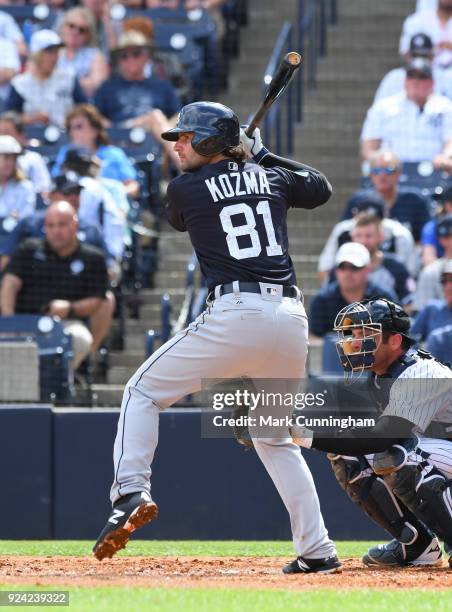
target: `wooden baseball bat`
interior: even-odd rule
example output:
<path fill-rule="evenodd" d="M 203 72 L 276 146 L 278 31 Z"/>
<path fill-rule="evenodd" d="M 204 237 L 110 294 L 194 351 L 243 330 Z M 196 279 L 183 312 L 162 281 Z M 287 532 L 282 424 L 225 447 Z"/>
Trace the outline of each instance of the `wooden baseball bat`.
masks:
<path fill-rule="evenodd" d="M 263 117 L 272 105 L 286 89 L 291 81 L 296 71 L 301 65 L 303 58 L 298 52 L 293 51 L 286 54 L 279 65 L 268 87 L 263 100 L 254 114 L 245 133 L 250 138 L 254 130 L 260 123 Z"/>

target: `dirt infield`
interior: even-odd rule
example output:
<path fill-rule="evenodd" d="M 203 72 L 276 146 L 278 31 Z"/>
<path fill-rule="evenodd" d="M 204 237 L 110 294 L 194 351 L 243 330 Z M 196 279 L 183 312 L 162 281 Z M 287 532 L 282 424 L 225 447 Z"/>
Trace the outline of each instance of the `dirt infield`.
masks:
<path fill-rule="evenodd" d="M 336 589 L 359 588 L 397 589 L 410 588 L 444 589 L 452 587 L 452 572 L 445 563 L 444 567 L 424 568 L 371 569 L 363 566 L 358 558 L 342 558 L 343 568 L 340 573 L 328 575 L 301 575 L 283 576 L 280 568 L 289 560 L 285 558 L 265 557 L 119 557 L 101 562 L 89 557 L 50 557 L 0 556 L 0 584 L 60 585 L 84 587 L 109 586 L 174 587 L 274 589 L 307 589 L 330 588 Z"/>

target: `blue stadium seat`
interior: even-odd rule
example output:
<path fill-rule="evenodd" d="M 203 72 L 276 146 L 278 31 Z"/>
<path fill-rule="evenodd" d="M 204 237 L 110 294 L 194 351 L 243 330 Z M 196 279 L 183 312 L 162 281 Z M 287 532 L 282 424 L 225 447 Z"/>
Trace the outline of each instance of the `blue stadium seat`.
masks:
<path fill-rule="evenodd" d="M 52 29 L 57 19 L 57 13 L 50 8 L 44 3 L 32 5 L 2 5 L 0 10 L 7 13 L 13 17 L 22 29 L 26 42 L 28 43 L 33 32 L 45 28 Z"/>
<path fill-rule="evenodd" d="M 50 166 L 54 161 L 61 147 L 68 142 L 68 137 L 65 131 L 53 125 L 48 126 L 33 124 L 25 126 L 25 135 L 28 141 L 27 148 L 41 154 Z"/>
<path fill-rule="evenodd" d="M 64 329 L 59 320 L 48 316 L 36 315 L 15 315 L 13 316 L 0 316 L 0 342 L 9 341 L 22 342 L 35 341 L 38 346 L 40 369 L 40 387 L 41 401 L 64 401 L 71 397 L 72 389 L 72 375 L 70 365 L 72 358 L 72 339 L 70 335 L 65 333 Z"/>

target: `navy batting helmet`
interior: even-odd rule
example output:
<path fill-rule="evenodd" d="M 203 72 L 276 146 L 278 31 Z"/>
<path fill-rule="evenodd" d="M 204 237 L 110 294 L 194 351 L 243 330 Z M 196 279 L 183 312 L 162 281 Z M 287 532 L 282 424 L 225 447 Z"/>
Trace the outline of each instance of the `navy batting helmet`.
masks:
<path fill-rule="evenodd" d="M 375 353 L 381 341 L 381 332 L 386 331 L 403 334 L 411 343 L 415 342 L 407 335 L 410 328 L 410 320 L 408 315 L 401 306 L 386 299 L 377 297 L 353 303 L 345 307 L 337 314 L 334 325 L 334 329 L 338 334 L 338 340 L 336 346 L 342 366 L 346 371 L 353 371 L 369 369 L 373 366 L 375 359 Z"/>
<path fill-rule="evenodd" d="M 191 144 L 194 150 L 199 154 L 205 156 L 215 155 L 231 147 L 237 146 L 240 141 L 240 131 L 239 120 L 231 109 L 219 103 L 202 101 L 189 104 L 181 109 L 176 127 L 162 133 L 162 138 L 169 141 L 177 141 L 180 133 L 195 132 Z"/>

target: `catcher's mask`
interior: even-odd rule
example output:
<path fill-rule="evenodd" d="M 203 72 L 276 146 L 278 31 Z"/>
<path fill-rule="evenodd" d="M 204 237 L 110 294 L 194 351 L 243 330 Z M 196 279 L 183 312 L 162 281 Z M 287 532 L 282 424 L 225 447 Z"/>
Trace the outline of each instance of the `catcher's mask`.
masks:
<path fill-rule="evenodd" d="M 415 343 L 407 334 L 410 327 L 410 321 L 406 312 L 399 305 L 380 297 L 350 304 L 344 308 L 337 314 L 334 325 L 334 329 L 338 334 L 338 339 L 336 347 L 342 367 L 347 372 L 362 372 L 373 367 L 375 360 L 375 354 L 382 340 L 382 331 L 388 331 L 395 333 L 399 333 L 409 339 L 411 343 Z"/>

